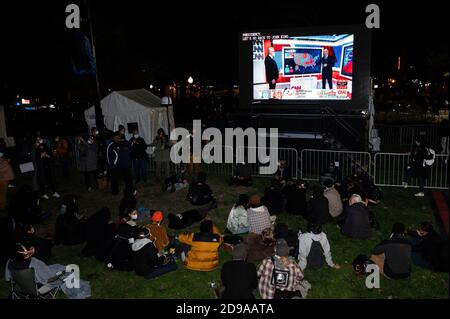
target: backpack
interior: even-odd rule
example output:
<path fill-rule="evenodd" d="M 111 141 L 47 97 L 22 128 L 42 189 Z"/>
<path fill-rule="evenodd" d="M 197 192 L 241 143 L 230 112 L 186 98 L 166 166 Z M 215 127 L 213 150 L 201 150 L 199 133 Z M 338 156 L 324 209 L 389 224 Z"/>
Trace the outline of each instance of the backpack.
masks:
<path fill-rule="evenodd" d="M 424 160 L 424 166 L 432 166 L 434 164 L 436 156 L 436 153 L 434 149 L 430 148 L 426 148 L 428 155 L 427 154 L 427 159 Z"/>
<path fill-rule="evenodd" d="M 322 267 L 325 263 L 325 259 L 324 252 L 323 248 L 320 242 L 312 240 L 310 251 L 307 257 L 307 264 L 308 268 L 313 269 L 318 269 Z"/>

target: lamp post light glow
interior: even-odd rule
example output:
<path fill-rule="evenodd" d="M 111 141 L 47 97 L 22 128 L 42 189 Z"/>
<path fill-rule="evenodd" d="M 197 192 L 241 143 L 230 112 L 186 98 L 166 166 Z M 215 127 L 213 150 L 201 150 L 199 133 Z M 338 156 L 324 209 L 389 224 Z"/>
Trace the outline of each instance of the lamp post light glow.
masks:
<path fill-rule="evenodd" d="M 187 81 L 191 86 L 194 82 L 193 78 L 191 77 L 193 76 L 190 76 Z"/>

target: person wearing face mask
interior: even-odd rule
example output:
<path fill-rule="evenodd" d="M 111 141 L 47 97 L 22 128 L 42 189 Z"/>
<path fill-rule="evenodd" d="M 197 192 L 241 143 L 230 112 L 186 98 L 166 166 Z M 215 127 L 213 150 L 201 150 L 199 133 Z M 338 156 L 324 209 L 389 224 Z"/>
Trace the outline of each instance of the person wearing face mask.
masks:
<path fill-rule="evenodd" d="M 112 270 L 129 271 L 134 271 L 134 258 L 131 246 L 135 241 L 134 236 L 138 228 L 136 221 L 138 218 L 138 213 L 136 207 L 130 205 L 121 216 L 119 220 L 113 245 L 107 261 L 107 267 Z"/>
<path fill-rule="evenodd" d="M 147 145 L 145 141 L 139 134 L 138 130 L 133 130 L 133 136 L 130 140 L 130 156 L 132 160 L 132 163 L 135 175 L 135 184 L 141 181 L 147 182 L 147 160 L 148 158 L 146 150 L 147 149 Z"/>
<path fill-rule="evenodd" d="M 44 140 L 40 137 L 38 137 L 35 144 L 35 153 L 36 173 L 37 183 L 38 183 L 42 198 L 49 199 L 49 197 L 46 193 L 46 185 L 52 190 L 54 198 L 60 198 L 60 195 L 57 193 L 55 184 L 54 175 L 54 159 L 51 150 L 44 144 Z"/>
<path fill-rule="evenodd" d="M 88 192 L 93 192 L 93 186 L 92 188 L 91 177 L 94 181 L 94 185 L 97 181 L 98 157 L 98 145 L 91 136 L 86 142 L 80 135 L 76 139 L 76 146 L 75 148 L 77 160 L 77 166 L 78 170 L 84 174 L 84 179 L 86 188 Z"/>

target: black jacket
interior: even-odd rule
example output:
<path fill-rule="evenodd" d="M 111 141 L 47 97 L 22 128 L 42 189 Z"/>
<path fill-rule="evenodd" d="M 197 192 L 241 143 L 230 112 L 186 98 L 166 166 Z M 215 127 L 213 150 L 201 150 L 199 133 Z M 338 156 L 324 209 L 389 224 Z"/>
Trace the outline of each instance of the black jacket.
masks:
<path fill-rule="evenodd" d="M 134 258 L 133 253 L 129 239 L 134 237 L 135 233 L 136 227 L 125 223 L 118 226 L 116 235 L 110 256 L 110 261 L 115 269 L 125 271 L 132 271 L 134 268 Z"/>
<path fill-rule="evenodd" d="M 88 256 L 94 256 L 100 261 L 107 261 L 108 253 L 111 249 L 114 241 L 115 231 L 115 225 L 109 222 L 111 218 L 111 214 L 108 208 L 104 208 L 91 216 L 90 216 L 86 222 L 86 245 L 83 251 L 83 255 Z"/>
<path fill-rule="evenodd" d="M 58 216 L 56 221 L 55 228 L 55 244 L 57 245 L 61 244 L 70 246 L 75 245 L 79 245 L 85 241 L 85 222 L 79 219 L 72 213 L 68 213 Z"/>
<path fill-rule="evenodd" d="M 283 192 L 286 198 L 286 202 L 285 209 L 288 214 L 304 214 L 306 211 L 307 202 L 306 204 L 306 189 L 302 189 L 295 185 L 290 185 L 283 188 Z"/>
<path fill-rule="evenodd" d="M 133 138 L 131 138 L 129 142 L 130 144 L 130 155 L 132 159 L 142 159 L 147 157 L 146 148 L 147 150 L 147 145 L 145 141 L 142 137 L 138 137 L 136 140 L 133 136 Z"/>
<path fill-rule="evenodd" d="M 169 213 L 168 218 L 169 223 L 168 227 L 172 229 L 182 229 L 186 228 L 190 226 L 194 223 L 202 220 L 206 217 L 197 210 L 190 210 L 179 214 L 174 215 L 176 214 Z"/>
<path fill-rule="evenodd" d="M 335 62 L 335 61 L 334 57 L 328 56 L 327 58 L 323 57 L 316 62 L 322 64 L 322 73 L 324 76 L 328 76 L 332 75 L 332 67 L 334 66 Z M 326 63 L 326 67 L 325 65 Z"/>
<path fill-rule="evenodd" d="M 189 186 L 187 197 L 187 200 L 193 205 L 199 206 L 204 205 L 211 202 L 213 198 L 212 195 L 212 191 L 210 187 L 206 183 L 196 182 Z"/>
<path fill-rule="evenodd" d="M 417 233 L 409 233 L 414 237 L 416 237 L 420 240 L 417 244 L 413 245 L 413 251 L 421 254 L 424 259 L 429 263 L 434 271 L 447 272 L 449 271 L 449 242 L 443 239 L 436 233 L 430 233 L 422 237 L 418 237 Z"/>
<path fill-rule="evenodd" d="M 237 261 L 233 260 L 225 263 L 222 268 L 221 275 L 221 280 L 225 289 L 222 295 L 222 299 L 254 299 L 253 290 L 257 289 L 258 282 L 256 268 L 254 264 L 243 261 Z"/>
<path fill-rule="evenodd" d="M 411 272 L 411 244 L 409 240 L 405 238 L 401 237 L 394 237 L 380 243 L 380 244 L 376 246 L 373 253 L 376 255 L 385 254 L 384 273 L 389 277 L 393 279 L 400 279 L 409 277 Z"/>
<path fill-rule="evenodd" d="M 313 219 L 323 225 L 324 224 L 328 223 L 333 221 L 333 219 L 329 212 L 329 205 L 328 200 L 325 196 L 321 195 L 316 197 L 315 197 L 308 203 L 307 208 L 307 214 L 306 218 L 309 220 Z"/>
<path fill-rule="evenodd" d="M 270 213 L 271 214 L 275 214 L 282 213 L 283 211 L 283 201 L 284 201 L 280 187 L 272 186 L 268 188 L 267 188 L 264 193 L 264 197 L 262 198 L 262 202 L 268 209 Z"/>
<path fill-rule="evenodd" d="M 112 168 L 127 169 L 131 168 L 130 145 L 127 141 L 121 141 L 117 143 L 114 142 L 107 146 L 107 159 L 108 165 Z"/>
<path fill-rule="evenodd" d="M 278 80 L 279 76 L 279 70 L 277 64 L 274 60 L 274 59 L 269 56 L 268 55 L 265 59 L 264 64 L 265 62 L 266 78 L 267 82 L 269 82 L 269 83 L 273 80 Z"/>
<path fill-rule="evenodd" d="M 356 203 L 355 205 L 349 206 L 344 209 L 343 217 L 345 217 L 345 221 L 341 229 L 342 234 L 352 238 L 359 239 L 367 239 L 371 237 L 371 228 L 369 218 L 369 213 L 367 209 L 363 203 Z"/>
<path fill-rule="evenodd" d="M 162 264 L 164 260 L 164 257 L 158 257 L 158 251 L 152 242 L 149 242 L 141 248 L 133 253 L 134 255 L 134 261 L 135 271 L 137 275 L 142 276 L 146 276 L 153 272 L 155 268 Z"/>

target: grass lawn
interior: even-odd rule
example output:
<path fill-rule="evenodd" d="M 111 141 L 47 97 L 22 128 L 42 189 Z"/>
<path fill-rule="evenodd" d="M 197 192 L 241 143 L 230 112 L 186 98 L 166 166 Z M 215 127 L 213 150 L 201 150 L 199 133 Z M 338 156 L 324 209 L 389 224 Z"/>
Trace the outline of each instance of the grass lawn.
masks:
<path fill-rule="evenodd" d="M 428 198 L 413 198 L 414 190 L 384 188 L 385 197 L 382 203 L 376 207 L 372 207 L 381 225 L 381 232 L 375 232 L 371 240 L 363 241 L 356 241 L 343 237 L 335 225 L 326 225 L 324 229 L 330 241 L 334 261 L 343 267 L 339 271 L 327 268 L 315 271 L 306 270 L 305 277 L 312 285 L 308 298 L 412 298 L 420 299 L 427 298 L 449 298 L 449 275 L 434 273 L 414 267 L 412 275 L 409 279 L 397 281 L 381 278 L 381 289 L 368 290 L 365 286 L 365 279 L 356 277 L 352 269 L 351 263 L 356 256 L 361 253 L 368 255 L 376 244 L 389 236 L 392 224 L 397 221 L 402 222 L 408 227 L 414 227 L 424 220 L 435 221 Z M 49 263 L 76 264 L 80 266 L 82 279 L 90 281 L 94 298 L 138 299 L 148 298 L 200 299 L 214 297 L 208 286 L 208 282 L 220 280 L 220 268 L 211 272 L 195 272 L 184 269 L 180 263 L 177 271 L 152 280 L 147 280 L 130 273 L 106 270 L 103 264 L 92 258 L 81 257 L 82 246 L 70 247 L 54 247 L 54 257 Z M 229 210 L 240 193 L 262 193 L 268 183 L 268 179 L 256 179 L 254 188 L 229 188 L 224 178 L 210 177 L 209 182 L 219 202 L 219 208 L 210 213 L 210 218 L 224 231 Z M 114 197 L 107 193 L 98 191 L 91 194 L 84 192 L 82 178 L 74 172 L 72 179 L 63 182 L 59 189 L 62 194 L 73 193 L 80 196 L 79 203 L 80 209 L 85 210 L 88 215 L 105 206 L 110 207 L 113 213 L 117 217 L 120 197 Z M 137 185 L 139 203 L 152 209 L 159 209 L 165 212 L 180 212 L 191 208 L 190 204 L 185 200 L 186 190 L 175 193 L 161 194 L 160 185 Z M 305 228 L 306 224 L 302 218 L 285 215 L 279 215 L 279 221 L 287 223 L 291 229 Z M 41 236 L 53 232 L 54 217 L 49 221 L 35 229 Z M 0 284 L 0 298 L 7 298 L 10 285 L 2 280 Z M 61 200 L 50 200 L 42 204 L 50 210 L 59 207 Z M 230 253 L 221 251 L 221 263 L 231 259 Z M 194 224 L 191 230 L 198 230 L 198 224 Z M 4 267 L 0 267 L 3 275 Z"/>

